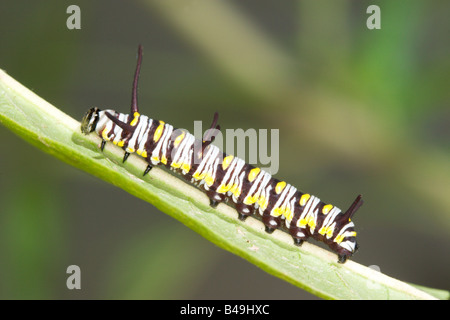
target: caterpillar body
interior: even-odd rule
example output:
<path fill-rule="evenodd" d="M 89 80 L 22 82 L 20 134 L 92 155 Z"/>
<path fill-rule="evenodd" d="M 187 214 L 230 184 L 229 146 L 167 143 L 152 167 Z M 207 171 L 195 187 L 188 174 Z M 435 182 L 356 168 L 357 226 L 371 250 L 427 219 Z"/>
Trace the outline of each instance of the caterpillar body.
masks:
<path fill-rule="evenodd" d="M 142 57 L 142 47 L 139 45 L 137 65 L 133 82 L 131 111 L 129 115 L 110 110 L 90 109 L 82 119 L 81 130 L 85 135 L 94 132 L 102 138 L 101 151 L 108 140 L 125 150 L 123 163 L 131 153 L 136 153 L 147 161 L 148 165 L 143 175 L 148 173 L 152 167 L 161 164 L 185 178 L 205 191 L 210 200 L 210 204 L 213 208 L 223 201 L 233 202 L 238 214 L 238 218 L 242 220 L 258 212 L 269 234 L 280 227 L 286 230 L 292 237 L 297 246 L 310 237 L 323 242 L 338 254 L 338 262 L 343 263 L 357 250 L 355 224 L 350 220 L 363 202 L 360 194 L 347 211 L 343 212 L 334 205 L 324 203 L 317 197 L 300 191 L 284 181 L 278 180 L 265 171 L 246 163 L 241 159 L 225 153 L 211 143 L 214 139 L 214 130 L 220 130 L 216 112 L 211 126 L 201 141 L 185 130 L 180 130 L 162 121 L 152 119 L 139 113 L 137 101 L 137 89 Z"/>

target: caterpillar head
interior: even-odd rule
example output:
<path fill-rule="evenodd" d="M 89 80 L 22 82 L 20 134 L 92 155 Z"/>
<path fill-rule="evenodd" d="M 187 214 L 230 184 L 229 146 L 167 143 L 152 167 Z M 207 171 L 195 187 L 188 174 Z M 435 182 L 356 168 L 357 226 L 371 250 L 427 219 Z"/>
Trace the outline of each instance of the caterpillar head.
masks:
<path fill-rule="evenodd" d="M 350 221 L 342 227 L 338 232 L 337 236 L 333 240 L 333 250 L 338 253 L 339 263 L 343 263 L 357 251 L 358 245 L 356 239 L 356 233 L 354 229 L 354 224 Z"/>
<path fill-rule="evenodd" d="M 343 214 L 338 215 L 336 218 L 336 223 L 342 227 L 336 231 L 331 245 L 333 250 L 337 252 L 339 259 L 338 263 L 343 263 L 357 251 L 358 247 L 356 240 L 356 232 L 354 228 L 355 226 L 351 219 L 354 214 L 364 202 L 360 194 L 355 200 L 348 210 Z"/>
<path fill-rule="evenodd" d="M 87 134 L 94 131 L 99 120 L 99 109 L 95 107 L 89 110 L 84 116 L 81 123 L 81 129 L 82 133 Z"/>

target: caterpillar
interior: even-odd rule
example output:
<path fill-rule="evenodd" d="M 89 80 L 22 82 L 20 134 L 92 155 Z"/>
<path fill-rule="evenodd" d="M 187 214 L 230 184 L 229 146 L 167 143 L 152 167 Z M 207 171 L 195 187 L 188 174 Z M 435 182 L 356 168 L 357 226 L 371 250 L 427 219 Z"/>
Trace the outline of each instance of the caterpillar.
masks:
<path fill-rule="evenodd" d="M 343 263 L 357 251 L 355 224 L 350 219 L 363 203 L 361 195 L 358 195 L 347 211 L 343 212 L 336 206 L 322 202 L 318 197 L 298 190 L 293 186 L 272 176 L 263 170 L 247 163 L 243 160 L 223 152 L 217 147 L 211 144 L 214 140 L 214 130 L 220 130 L 217 111 L 214 115 L 210 130 L 207 130 L 202 139 L 197 139 L 186 130 L 177 129 L 161 120 L 156 120 L 140 114 L 137 101 L 137 90 L 142 58 L 142 46 L 139 44 L 137 62 L 132 89 L 131 113 L 127 115 L 110 109 L 102 110 L 95 107 L 90 109 L 82 119 L 81 128 L 82 133 L 87 134 L 94 132 L 103 139 L 100 148 L 102 152 L 108 140 L 125 150 L 123 163 L 131 153 L 136 153 L 145 159 L 148 165 L 143 174 L 145 176 L 155 165 L 163 165 L 205 191 L 210 200 L 210 206 L 214 208 L 221 202 L 233 202 L 241 221 L 258 212 L 268 234 L 281 227 L 292 236 L 294 243 L 299 246 L 310 237 L 324 243 L 338 255 L 338 262 Z"/>

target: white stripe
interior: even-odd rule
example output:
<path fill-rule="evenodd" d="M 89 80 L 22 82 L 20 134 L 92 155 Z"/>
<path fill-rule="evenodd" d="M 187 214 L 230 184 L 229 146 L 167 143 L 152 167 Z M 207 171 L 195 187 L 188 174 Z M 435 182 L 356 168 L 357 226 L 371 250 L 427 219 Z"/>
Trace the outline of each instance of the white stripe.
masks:
<path fill-rule="evenodd" d="M 145 128 L 145 124 L 142 118 L 144 116 L 141 116 L 139 120 L 139 124 L 138 125 L 135 129 L 131 138 L 130 139 L 128 143 L 127 152 L 135 152 L 136 150 L 136 146 L 138 143 L 139 142 L 138 137 L 141 136 L 141 132 L 143 133 Z M 133 151 L 129 149 L 131 148 L 134 150 Z"/>
<path fill-rule="evenodd" d="M 341 242 L 339 245 L 347 250 L 351 252 L 354 252 L 355 250 L 355 242 L 349 241 L 343 241 L 345 242 Z"/>
<path fill-rule="evenodd" d="M 213 151 L 212 148 L 208 148 L 206 154 L 207 155 L 203 154 L 203 156 L 202 160 L 197 168 L 196 173 L 195 171 L 194 175 L 196 174 L 199 176 L 201 176 L 204 171 L 206 171 L 207 168 L 204 167 L 208 164 L 209 158 L 211 155 Z"/>
<path fill-rule="evenodd" d="M 255 178 L 257 179 L 252 182 L 252 185 L 246 196 L 244 200 L 244 202 L 249 198 L 258 196 L 259 198 L 259 187 L 257 191 L 257 188 L 258 186 L 263 177 L 262 171 L 261 171 L 257 174 L 259 175 Z"/>
<path fill-rule="evenodd" d="M 163 130 L 163 135 L 158 141 L 157 146 L 153 149 L 151 160 L 152 164 L 156 165 L 160 163 L 160 153 L 165 139 L 170 136 L 173 129 L 174 128 L 170 125 L 165 124 Z M 155 160 L 153 159 L 154 157 L 158 159 L 159 160 Z"/>
<path fill-rule="evenodd" d="M 285 203 L 287 200 L 287 196 L 286 196 L 290 191 L 292 186 L 289 184 L 287 184 L 285 188 L 283 190 L 280 196 L 272 209 L 270 213 L 271 216 L 275 216 L 273 214 L 275 209 L 280 208 L 285 208 Z"/>
<path fill-rule="evenodd" d="M 289 205 L 288 208 L 292 213 L 292 217 L 294 216 L 294 212 L 296 200 L 296 197 L 292 197 L 288 205 Z M 290 224 L 292 220 L 293 219 L 288 219 L 286 216 L 285 224 L 288 229 L 290 228 Z"/>
<path fill-rule="evenodd" d="M 148 151 L 146 150 L 145 149 L 145 145 L 148 140 L 148 136 L 150 129 L 152 125 L 153 120 L 149 118 L 147 120 L 147 126 L 143 133 L 142 138 L 140 136 L 140 142 L 139 149 L 143 151 Z"/>
<path fill-rule="evenodd" d="M 345 233 L 346 234 L 348 234 L 352 231 L 347 232 L 346 230 L 349 228 L 351 228 L 355 226 L 353 222 L 351 222 L 347 223 L 344 227 L 342 227 L 340 231 L 336 237 L 337 237 Z"/>
<path fill-rule="evenodd" d="M 224 176 L 222 180 L 222 184 L 221 185 L 225 186 L 229 185 L 229 181 L 231 181 L 231 178 L 235 168 L 237 161 L 235 157 L 234 157 L 232 161 L 226 170 L 225 176 Z"/>
<path fill-rule="evenodd" d="M 186 132 L 186 134 L 183 140 L 181 141 L 176 150 L 177 150 L 175 154 L 172 159 L 172 163 L 182 163 L 182 159 L 179 158 L 184 156 L 185 147 L 188 145 L 189 145 L 190 139 L 190 134 Z"/>
<path fill-rule="evenodd" d="M 299 219 L 298 220 L 297 225 L 300 221 L 301 220 L 306 219 L 306 217 L 310 215 L 310 211 L 312 207 L 313 209 L 320 201 L 320 199 L 312 195 L 311 195 L 307 202 L 303 211 Z"/>
<path fill-rule="evenodd" d="M 321 227 L 323 227 L 328 226 L 332 224 L 336 217 L 341 211 L 339 208 L 335 207 L 332 208 L 332 209 L 327 215 L 324 221 L 323 222 Z"/>
<path fill-rule="evenodd" d="M 213 145 L 208 146 L 213 149 L 212 153 L 208 160 L 208 162 L 205 167 L 205 169 L 206 173 L 214 179 L 214 174 L 216 167 L 218 164 L 218 155 L 220 151 L 221 150 L 217 147 Z M 208 186 L 211 186 L 211 184 L 208 184 Z"/>
<path fill-rule="evenodd" d="M 235 184 L 236 182 L 237 186 L 236 190 L 240 190 L 240 193 L 242 192 L 242 188 L 243 180 L 245 173 L 243 170 L 242 172 L 235 180 Z M 234 202 L 237 203 L 238 200 L 241 194 L 240 195 L 239 193 L 239 197 L 236 197 L 234 193 L 233 193 L 232 197 Z"/>
<path fill-rule="evenodd" d="M 161 144 L 161 160 L 163 156 L 167 159 L 166 153 L 169 146 L 169 141 L 173 131 L 173 126 L 171 125 L 166 124 L 165 130 L 164 131 L 164 135 Z"/>
<path fill-rule="evenodd" d="M 106 112 L 110 113 L 110 114 L 114 115 L 115 111 L 111 110 L 104 110 L 99 112 L 99 120 L 96 126 L 96 130 L 95 130 L 99 135 L 101 131 L 106 130 L 106 132 L 109 132 L 111 130 L 112 126 L 112 121 L 106 116 Z"/>

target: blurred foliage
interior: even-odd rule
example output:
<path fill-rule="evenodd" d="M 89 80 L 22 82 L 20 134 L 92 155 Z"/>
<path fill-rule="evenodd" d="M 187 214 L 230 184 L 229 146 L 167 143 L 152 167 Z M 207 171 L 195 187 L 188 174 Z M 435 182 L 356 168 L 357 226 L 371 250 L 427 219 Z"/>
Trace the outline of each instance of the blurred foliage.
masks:
<path fill-rule="evenodd" d="M 5 1 L 0 4 L 0 68 L 66 112 L 79 119 L 91 105 L 128 110 L 136 44 L 143 43 L 145 52 L 140 88 L 140 105 L 145 114 L 191 130 L 193 120 L 209 121 L 214 111 L 220 111 L 222 128 L 280 128 L 280 170 L 277 176 L 340 207 L 346 207 L 355 194 L 362 193 L 367 201 L 355 219 L 360 237 L 361 249 L 355 257 L 357 262 L 380 265 L 381 271 L 397 278 L 434 287 L 448 288 L 450 209 L 449 125 L 450 121 L 448 82 L 450 73 L 448 0 L 376 1 L 381 9 L 382 29 L 370 31 L 365 26 L 369 1 L 269 1 L 142 0 L 133 2 L 111 1 L 76 1 L 82 12 L 82 30 L 69 31 L 66 27 L 68 1 Z M 203 243 L 190 231 L 170 227 L 177 223 L 139 201 L 39 153 L 5 130 L 0 129 L 3 146 L 0 156 L 0 298 L 159 297 L 137 284 L 150 281 L 157 271 L 152 270 L 144 281 L 145 273 L 136 269 L 139 279 L 123 272 L 133 266 L 120 266 L 121 260 L 136 261 L 135 268 L 151 265 L 153 256 L 166 261 L 160 265 L 170 266 L 170 243 L 160 247 L 156 242 L 159 230 L 193 248 L 192 260 L 198 260 L 203 250 L 214 250 L 210 243 Z M 308 298 L 289 286 L 279 284 L 239 259 L 215 249 L 209 261 L 196 265 L 196 286 L 183 274 L 169 283 L 160 297 L 265 298 Z M 86 286 L 79 292 L 69 292 L 65 287 L 65 268 L 71 264 L 80 264 Z M 183 294 L 177 295 L 184 280 L 188 281 Z"/>

